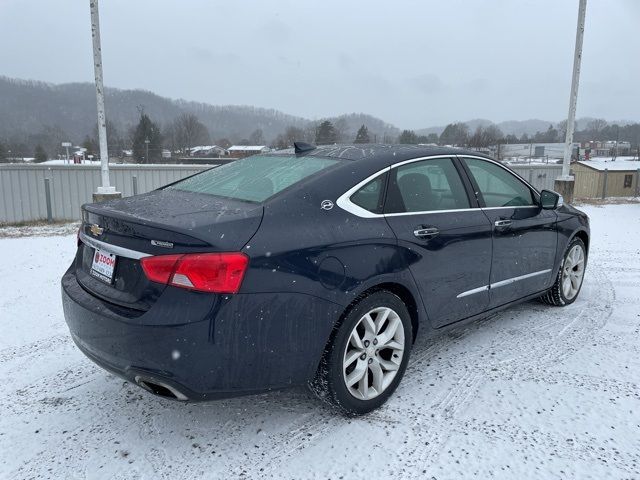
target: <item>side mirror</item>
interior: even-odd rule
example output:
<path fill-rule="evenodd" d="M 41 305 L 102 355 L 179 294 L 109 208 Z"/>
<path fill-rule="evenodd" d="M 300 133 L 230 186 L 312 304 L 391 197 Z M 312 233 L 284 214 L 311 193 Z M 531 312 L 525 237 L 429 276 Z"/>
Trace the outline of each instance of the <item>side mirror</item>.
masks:
<path fill-rule="evenodd" d="M 549 190 L 542 190 L 540 197 L 540 204 L 543 209 L 547 209 L 551 210 L 560 207 L 564 204 L 562 196 L 556 192 Z"/>

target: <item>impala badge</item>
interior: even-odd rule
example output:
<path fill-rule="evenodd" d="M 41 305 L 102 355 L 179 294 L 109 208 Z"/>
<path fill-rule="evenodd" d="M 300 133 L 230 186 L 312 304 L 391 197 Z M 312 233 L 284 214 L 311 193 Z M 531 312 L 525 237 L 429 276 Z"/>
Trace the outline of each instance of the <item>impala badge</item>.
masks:
<path fill-rule="evenodd" d="M 103 228 L 96 224 L 92 224 L 90 227 L 90 232 L 95 236 L 99 236 L 103 234 L 104 230 Z"/>
<path fill-rule="evenodd" d="M 153 246 L 157 246 L 165 248 L 173 248 L 174 244 L 170 242 L 164 241 L 154 240 L 152 240 L 150 241 Z"/>

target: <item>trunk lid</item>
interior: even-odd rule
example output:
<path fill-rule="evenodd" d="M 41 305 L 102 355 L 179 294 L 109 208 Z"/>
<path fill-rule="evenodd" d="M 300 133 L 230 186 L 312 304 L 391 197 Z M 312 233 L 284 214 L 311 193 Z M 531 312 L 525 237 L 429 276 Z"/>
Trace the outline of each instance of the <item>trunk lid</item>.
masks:
<path fill-rule="evenodd" d="M 240 251 L 256 232 L 262 219 L 263 211 L 262 205 L 172 189 L 168 189 L 98 204 L 87 204 L 82 207 L 83 219 L 80 231 L 80 243 L 76 259 L 76 275 L 80 284 L 91 293 L 110 302 L 140 311 L 147 311 L 166 287 L 147 280 L 140 264 L 140 258 L 149 255 L 177 254 L 182 253 Z M 91 270 L 97 250 L 116 255 L 112 279 L 109 283 Z"/>

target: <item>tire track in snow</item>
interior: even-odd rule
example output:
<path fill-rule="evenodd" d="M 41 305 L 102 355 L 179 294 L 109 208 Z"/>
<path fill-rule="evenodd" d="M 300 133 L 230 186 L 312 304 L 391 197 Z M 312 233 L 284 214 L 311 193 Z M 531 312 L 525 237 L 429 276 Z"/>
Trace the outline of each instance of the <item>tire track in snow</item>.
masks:
<path fill-rule="evenodd" d="M 32 357 L 39 356 L 44 352 L 50 352 L 64 346 L 69 346 L 72 342 L 68 334 L 58 334 L 44 339 L 38 340 L 28 344 L 15 347 L 10 347 L 0 350 L 0 366 L 5 363 L 25 357 Z"/>
<path fill-rule="evenodd" d="M 507 419 L 499 423 L 493 423 L 472 419 L 456 424 L 453 428 L 460 434 L 468 434 L 469 430 L 480 433 L 485 436 L 490 443 L 497 441 L 518 445 L 522 447 L 533 446 L 543 449 L 548 452 L 554 452 L 557 456 L 571 460 L 579 460 L 587 462 L 598 462 L 606 466 L 611 466 L 630 473 L 632 477 L 640 471 L 640 454 L 637 450 L 633 452 L 626 452 L 618 449 L 615 442 L 610 443 L 599 443 L 595 437 L 590 437 L 587 432 L 574 438 L 560 438 L 555 434 L 538 429 L 525 429 L 515 422 Z"/>
<path fill-rule="evenodd" d="M 598 294 L 590 298 L 577 316 L 572 316 L 571 307 L 557 308 L 560 315 L 532 325 L 529 321 L 537 313 L 546 313 L 555 307 L 542 306 L 538 307 L 530 302 L 472 324 L 459 337 L 449 341 L 455 344 L 458 340 L 465 341 L 485 328 L 496 329 L 497 333 L 493 340 L 446 367 L 440 375 L 445 376 L 464 366 L 467 370 L 433 407 L 409 429 L 406 444 L 415 446 L 409 453 L 409 458 L 416 458 L 420 466 L 426 466 L 435 458 L 452 434 L 450 426 L 457 423 L 459 415 L 477 396 L 482 387 L 488 380 L 505 379 L 527 379 L 544 381 L 542 376 L 536 376 L 531 372 L 545 372 L 551 367 L 580 349 L 597 335 L 598 331 L 604 327 L 613 313 L 615 293 L 612 283 L 605 274 L 600 289 L 591 289 Z M 569 374 L 558 373 L 553 375 L 547 373 L 546 380 L 577 386 L 585 382 L 593 389 L 602 390 L 595 380 Z M 416 367 L 428 357 L 437 355 L 437 349 L 448 343 L 444 338 L 428 347 L 411 367 Z M 634 384 L 629 385 L 610 383 L 609 387 L 627 395 L 633 395 Z M 515 318 L 527 315 L 515 328 L 506 318 L 509 314 Z M 522 366 L 526 366 L 529 375 L 521 371 Z M 541 341 L 541 336 L 549 341 Z M 589 316 L 583 315 L 588 310 Z"/>

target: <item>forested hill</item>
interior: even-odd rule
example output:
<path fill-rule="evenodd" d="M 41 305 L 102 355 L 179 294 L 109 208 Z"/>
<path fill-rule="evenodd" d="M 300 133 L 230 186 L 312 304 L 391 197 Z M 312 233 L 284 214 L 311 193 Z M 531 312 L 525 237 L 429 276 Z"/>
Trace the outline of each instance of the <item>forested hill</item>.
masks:
<path fill-rule="evenodd" d="M 29 144 L 33 142 L 33 137 L 65 137 L 74 142 L 81 142 L 86 135 L 94 135 L 96 113 L 95 89 L 91 83 L 54 84 L 0 77 L 0 138 Z M 171 123 L 175 118 L 184 113 L 194 113 L 208 129 L 212 139 L 227 138 L 234 142 L 247 137 L 257 129 L 261 129 L 266 142 L 270 142 L 289 127 L 308 128 L 314 122 L 304 118 L 286 114 L 274 109 L 267 109 L 250 106 L 216 106 L 204 103 L 169 99 L 144 90 L 126 90 L 106 88 L 106 100 L 107 118 L 123 136 L 137 123 L 142 108 L 154 122 L 163 127 Z M 350 114 L 332 118 L 348 136 L 353 135 L 362 124 L 366 124 L 372 136 L 376 135 L 381 139 L 386 136 L 395 138 L 399 132 L 397 128 L 377 118 L 364 114 Z M 38 139 L 38 143 L 48 143 L 47 138 Z"/>

